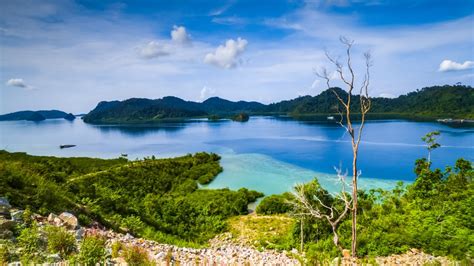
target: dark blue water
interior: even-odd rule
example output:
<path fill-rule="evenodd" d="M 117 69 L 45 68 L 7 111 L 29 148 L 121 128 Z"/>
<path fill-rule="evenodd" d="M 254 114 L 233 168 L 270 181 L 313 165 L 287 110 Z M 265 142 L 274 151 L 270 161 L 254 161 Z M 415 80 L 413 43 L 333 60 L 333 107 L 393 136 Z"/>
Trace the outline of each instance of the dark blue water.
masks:
<path fill-rule="evenodd" d="M 154 155 L 158 157 L 171 157 L 201 151 L 215 152 L 221 155 L 224 172 L 208 187 L 227 187 L 234 188 L 247 187 L 262 191 L 268 194 L 291 190 L 292 186 L 298 182 L 305 182 L 317 176 L 328 189 L 335 189 L 334 166 L 340 166 L 344 169 L 350 169 L 352 156 L 349 138 L 344 129 L 334 124 L 311 122 L 302 122 L 286 119 L 263 117 L 252 117 L 249 122 L 243 123 L 228 121 L 212 122 L 198 121 L 183 123 L 170 123 L 157 126 L 136 126 L 132 127 L 116 126 L 96 126 L 85 124 L 79 118 L 72 122 L 64 120 L 48 120 L 36 123 L 24 121 L 0 122 L 0 148 L 10 151 L 22 151 L 37 155 L 74 156 L 86 156 L 106 158 L 114 158 L 125 152 L 132 159 Z M 430 131 L 441 130 L 441 135 L 438 141 L 442 146 L 431 154 L 434 167 L 444 167 L 453 164 L 460 157 L 474 161 L 474 130 L 452 128 L 436 123 L 426 123 L 390 120 L 386 121 L 367 122 L 360 149 L 359 162 L 362 173 L 361 186 L 367 188 L 376 187 L 391 188 L 398 179 L 407 182 L 414 180 L 413 166 L 416 159 L 427 155 L 427 151 L 420 138 Z M 66 149 L 59 149 L 59 144 L 74 144 L 78 147 Z"/>

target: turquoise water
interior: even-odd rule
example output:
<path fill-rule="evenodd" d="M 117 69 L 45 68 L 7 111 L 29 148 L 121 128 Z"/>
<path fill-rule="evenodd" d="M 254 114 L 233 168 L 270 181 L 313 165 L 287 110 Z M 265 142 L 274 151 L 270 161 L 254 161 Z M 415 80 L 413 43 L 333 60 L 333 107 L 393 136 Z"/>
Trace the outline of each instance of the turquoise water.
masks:
<path fill-rule="evenodd" d="M 295 183 L 305 182 L 317 177 L 323 185 L 331 191 L 337 190 L 338 184 L 335 177 L 334 166 L 342 166 L 342 169 L 350 169 L 351 155 L 349 139 L 344 130 L 337 125 L 317 122 L 301 122 L 283 118 L 261 117 L 253 117 L 246 123 L 227 121 L 212 122 L 198 121 L 183 123 L 170 123 L 154 126 L 96 126 L 83 123 L 79 118 L 72 122 L 61 119 L 38 122 L 18 121 L 0 122 L 0 148 L 10 151 L 21 151 L 36 155 L 73 156 L 85 156 L 105 158 L 114 158 L 125 152 L 130 159 L 141 158 L 145 156 L 170 157 L 201 151 L 215 152 L 222 156 L 221 164 L 225 170 L 207 187 L 214 188 L 228 187 L 234 189 L 245 187 L 263 192 L 267 195 L 291 190 Z M 442 147 L 432 153 L 432 158 L 435 168 L 453 164 L 457 158 L 462 157 L 474 161 L 474 130 L 452 128 L 436 123 L 390 120 L 388 121 L 372 121 L 366 124 L 360 151 L 360 168 L 362 172 L 360 183 L 361 188 L 392 188 L 397 181 L 411 182 L 414 178 L 413 167 L 415 159 L 426 156 L 427 152 L 420 139 L 425 134 L 434 130 L 441 130 L 439 141 Z M 59 144 L 76 144 L 75 148 L 59 149 Z"/>

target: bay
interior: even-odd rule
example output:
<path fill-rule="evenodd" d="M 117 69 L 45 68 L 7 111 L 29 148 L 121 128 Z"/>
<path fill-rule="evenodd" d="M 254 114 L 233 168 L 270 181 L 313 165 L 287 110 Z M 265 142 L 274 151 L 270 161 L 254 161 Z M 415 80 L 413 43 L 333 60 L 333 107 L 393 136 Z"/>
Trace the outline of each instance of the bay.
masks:
<path fill-rule="evenodd" d="M 66 157 L 77 156 L 108 158 L 114 158 L 126 153 L 129 159 L 138 159 L 152 155 L 158 158 L 172 157 L 202 151 L 219 153 L 222 157 L 221 164 L 224 170 L 207 188 L 220 188 L 227 187 L 234 189 L 245 187 L 263 192 L 267 195 L 291 190 L 296 183 L 305 182 L 317 177 L 324 186 L 331 191 L 338 191 L 334 167 L 339 167 L 344 170 L 351 168 L 351 151 L 349 139 L 344 129 L 333 123 L 296 121 L 288 118 L 264 117 L 253 117 L 246 123 L 227 121 L 210 122 L 203 120 L 196 120 L 180 123 L 167 123 L 152 125 L 118 126 L 114 125 L 101 126 L 86 124 L 80 118 L 70 122 L 63 119 L 55 119 L 38 122 L 22 121 L 12 121 L 0 122 L 0 149 L 24 152 L 35 155 L 45 155 Z M 427 150 L 420 138 L 427 133 L 434 130 L 442 131 L 438 142 L 443 146 L 432 153 L 433 167 L 442 167 L 455 164 L 456 159 L 461 158 L 474 161 L 474 129 L 453 128 L 437 123 L 396 120 L 368 121 L 364 131 L 360 150 L 359 163 L 362 172 L 360 183 L 362 188 L 382 188 L 389 189 L 395 186 L 397 181 L 412 182 L 415 177 L 413 170 L 415 160 L 427 156 Z M 73 144 L 77 147 L 63 149 L 58 147 L 63 144 Z"/>

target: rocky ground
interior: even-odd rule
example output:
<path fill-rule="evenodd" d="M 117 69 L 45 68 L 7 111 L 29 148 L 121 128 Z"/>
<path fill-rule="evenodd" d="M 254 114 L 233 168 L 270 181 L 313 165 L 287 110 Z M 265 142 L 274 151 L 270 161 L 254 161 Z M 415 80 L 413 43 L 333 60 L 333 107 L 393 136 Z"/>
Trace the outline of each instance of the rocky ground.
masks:
<path fill-rule="evenodd" d="M 303 258 L 305 254 L 300 254 L 295 250 L 288 252 L 278 252 L 271 250 L 260 251 L 245 244 L 238 243 L 230 233 L 225 233 L 216 237 L 209 242 L 209 247 L 199 249 L 180 247 L 134 237 L 129 234 L 122 234 L 96 226 L 88 228 L 80 227 L 76 217 L 70 213 L 64 212 L 59 215 L 51 214 L 47 217 L 33 215 L 39 226 L 51 225 L 64 227 L 76 237 L 78 245 L 86 234 L 96 234 L 104 236 L 107 240 L 107 251 L 112 254 L 112 245 L 118 242 L 126 246 L 138 246 L 147 251 L 150 258 L 158 265 L 284 265 L 299 265 L 303 264 L 296 258 Z M 348 250 L 341 260 L 336 258 L 329 264 L 334 265 L 420 265 L 455 265 L 446 258 L 442 257 L 435 257 L 412 248 L 407 254 L 384 257 L 379 257 L 372 260 L 353 260 L 348 255 Z M 20 222 L 24 211 L 11 209 L 7 201 L 0 198 L 0 236 L 4 239 L 12 238 L 13 233 L 9 230 L 14 224 Z M 127 265 L 123 259 L 119 257 L 112 259 L 108 259 L 107 265 Z M 52 254 L 49 258 L 57 258 L 57 262 L 49 265 L 68 265 L 67 262 L 61 262 L 58 255 Z M 7 265 L 21 265 L 17 261 Z"/>

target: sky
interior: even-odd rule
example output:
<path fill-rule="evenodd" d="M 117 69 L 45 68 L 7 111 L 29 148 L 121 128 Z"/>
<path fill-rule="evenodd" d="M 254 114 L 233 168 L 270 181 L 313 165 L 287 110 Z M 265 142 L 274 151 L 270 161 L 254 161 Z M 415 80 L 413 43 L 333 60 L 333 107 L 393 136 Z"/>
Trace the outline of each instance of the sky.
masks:
<path fill-rule="evenodd" d="M 314 0 L 310 1 L 290 0 L 161 1 L 29 0 L 0 0 L 0 113 L 24 110 L 57 109 L 75 113 L 87 113 L 103 100 L 123 100 L 129 98 L 159 98 L 171 95 L 194 101 L 201 101 L 216 96 L 232 100 L 252 100 L 269 103 L 305 95 L 317 95 L 328 87 L 314 73 L 326 67 L 331 75 L 331 86 L 342 86 L 341 81 L 333 74 L 334 68 L 325 56 L 326 52 L 335 58 L 345 61 L 345 48 L 338 39 L 343 36 L 354 41 L 352 56 L 358 84 L 362 82 L 364 52 L 369 51 L 372 55 L 370 96 L 394 97 L 428 86 L 460 83 L 474 86 L 474 0 L 441 0 Z"/>

